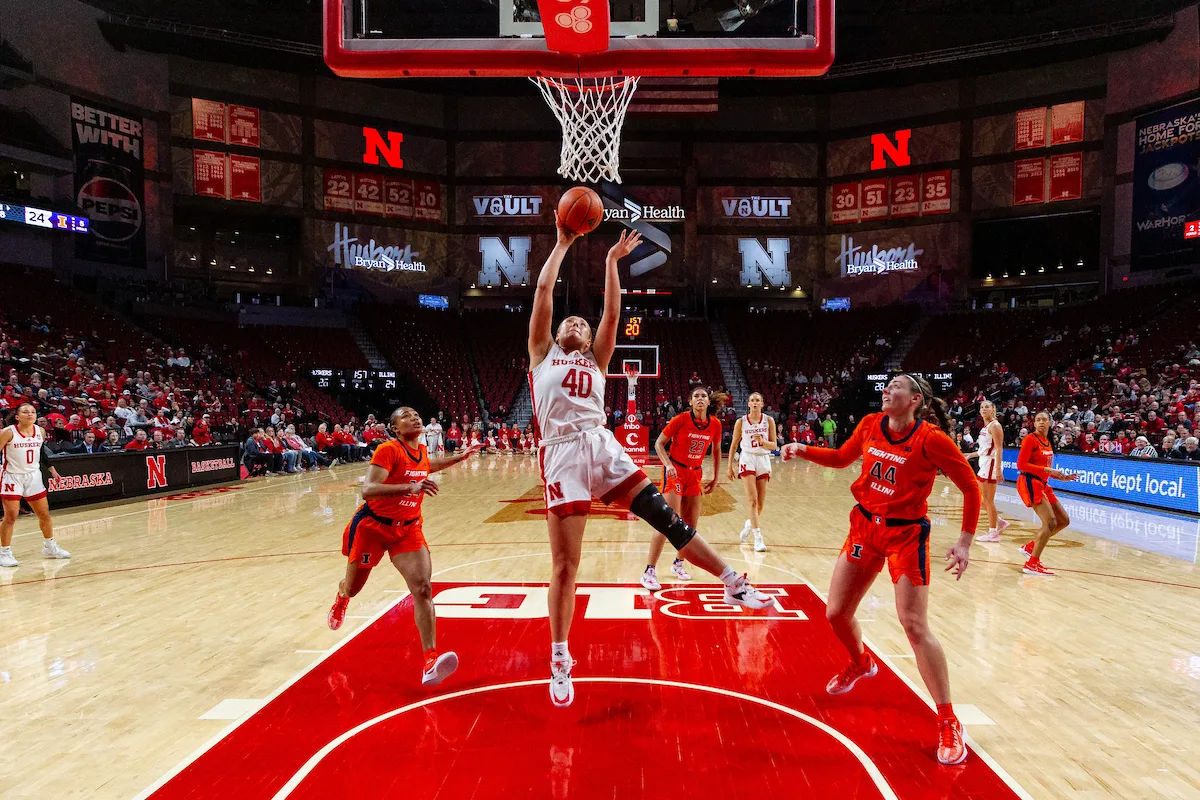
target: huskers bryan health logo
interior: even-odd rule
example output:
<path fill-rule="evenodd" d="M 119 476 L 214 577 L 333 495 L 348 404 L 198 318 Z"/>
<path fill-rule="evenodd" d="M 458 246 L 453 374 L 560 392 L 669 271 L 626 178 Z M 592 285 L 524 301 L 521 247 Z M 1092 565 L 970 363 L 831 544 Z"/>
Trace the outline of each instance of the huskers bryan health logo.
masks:
<path fill-rule="evenodd" d="M 876 245 L 867 250 L 855 244 L 852 237 L 844 235 L 841 238 L 841 249 L 837 262 L 843 277 L 871 274 L 880 275 L 892 272 L 910 272 L 919 270 L 920 266 L 916 258 L 925 251 L 916 248 L 915 243 L 911 243 L 906 247 L 882 249 Z"/>
<path fill-rule="evenodd" d="M 680 206 L 648 206 L 640 204 L 626 196 L 619 207 L 605 207 L 604 220 L 609 221 L 615 220 L 635 224 L 644 220 L 652 222 L 676 222 L 685 220 L 685 210 Z"/>
<path fill-rule="evenodd" d="M 334 241 L 326 247 L 333 255 L 334 265 L 344 268 L 355 267 L 383 271 L 427 272 L 426 265 L 417 259 L 420 253 L 413 250 L 410 244 L 402 248 L 395 246 L 381 246 L 376 244 L 374 239 L 370 239 L 366 244 L 358 244 L 358 238 L 349 236 L 349 229 L 340 223 L 335 223 Z"/>

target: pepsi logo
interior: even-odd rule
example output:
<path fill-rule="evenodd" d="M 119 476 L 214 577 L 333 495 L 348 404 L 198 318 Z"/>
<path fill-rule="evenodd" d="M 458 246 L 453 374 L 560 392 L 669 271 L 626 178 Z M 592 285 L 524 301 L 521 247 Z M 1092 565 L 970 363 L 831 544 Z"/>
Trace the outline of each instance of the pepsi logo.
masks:
<path fill-rule="evenodd" d="M 130 188 L 118 181 L 108 177 L 98 176 L 86 182 L 79 190 L 77 203 L 84 215 L 90 218 L 93 235 L 111 242 L 124 242 L 133 238 L 141 229 L 143 222 L 142 208 L 136 196 Z"/>

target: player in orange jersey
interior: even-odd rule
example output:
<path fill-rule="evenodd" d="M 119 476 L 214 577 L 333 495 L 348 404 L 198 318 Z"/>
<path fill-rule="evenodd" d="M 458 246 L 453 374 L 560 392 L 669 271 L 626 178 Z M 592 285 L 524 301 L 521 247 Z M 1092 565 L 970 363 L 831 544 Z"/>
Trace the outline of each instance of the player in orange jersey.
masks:
<path fill-rule="evenodd" d="M 850 531 L 834 569 L 827 605 L 827 616 L 834 631 L 852 657 L 852 663 L 827 684 L 827 693 L 838 696 L 851 690 L 857 681 L 877 675 L 878 665 L 864 647 L 855 611 L 886 562 L 893 582 L 898 617 L 912 646 L 920 672 L 937 706 L 939 730 L 937 757 L 942 764 L 960 764 L 967 756 L 961 724 L 953 713 L 946 657 L 937 639 L 930 630 L 927 615 L 930 574 L 928 500 L 939 469 L 964 493 L 962 535 L 944 556 L 958 579 L 969 564 L 969 552 L 980 514 L 981 493 L 972 469 L 946 432 L 951 429 L 944 401 L 934 397 L 927 380 L 900 373 L 882 391 L 882 413 L 869 415 L 858 425 L 850 439 L 836 450 L 789 443 L 782 452 L 785 460 L 798 456 L 827 467 L 844 468 L 862 458 L 862 472 L 851 488 L 857 504 L 850 514 Z"/>
<path fill-rule="evenodd" d="M 1017 481 L 1018 492 L 1026 507 L 1033 509 L 1042 523 L 1035 539 L 1023 546 L 1020 551 L 1028 558 L 1023 567 L 1024 574 L 1053 577 L 1053 573 L 1040 562 L 1040 556 L 1050 538 L 1070 524 L 1070 519 L 1066 511 L 1047 482 L 1047 478 L 1069 481 L 1077 480 L 1078 475 L 1070 475 L 1051 467 L 1054 451 L 1049 436 L 1051 421 L 1047 412 L 1041 411 L 1035 416 L 1034 431 L 1026 435 L 1022 442 L 1017 461 L 1018 476 Z"/>
<path fill-rule="evenodd" d="M 414 615 L 425 656 L 422 685 L 436 686 L 457 669 L 458 657 L 452 650 L 441 654 L 436 651 L 435 616 L 430 583 L 432 572 L 431 558 L 423 533 L 422 503 L 424 495 L 437 494 L 438 486 L 429 476 L 473 455 L 479 447 L 468 447 L 451 457 L 430 459 L 422 437 L 424 431 L 420 415 L 412 408 L 400 407 L 391 414 L 390 427 L 396 438 L 380 443 L 372 456 L 361 491 L 363 502 L 345 529 L 342 553 L 348 557 L 347 567 L 328 617 L 329 628 L 336 630 L 343 624 L 349 600 L 360 592 L 374 567 L 382 561 L 385 552 L 405 580 L 414 602 Z"/>
<path fill-rule="evenodd" d="M 669 422 L 655 442 L 655 449 L 664 467 L 662 493 L 671 509 L 681 516 L 690 527 L 697 528 L 702 503 L 702 495 L 711 494 L 719 480 L 721 456 L 721 422 L 709 413 L 710 395 L 706 388 L 698 387 L 693 390 L 690 400 L 691 410 L 676 416 Z M 655 531 L 651 536 L 647 568 L 641 577 L 642 586 L 652 591 L 662 588 L 656 576 L 656 566 L 666 541 L 665 536 Z M 702 466 L 707 450 L 711 447 L 713 456 L 713 478 L 703 482 Z M 691 579 L 684 566 L 684 560 L 677 555 L 672 565 L 672 571 L 679 580 L 687 581 Z M 718 397 L 716 412 L 720 410 L 722 402 Z"/>

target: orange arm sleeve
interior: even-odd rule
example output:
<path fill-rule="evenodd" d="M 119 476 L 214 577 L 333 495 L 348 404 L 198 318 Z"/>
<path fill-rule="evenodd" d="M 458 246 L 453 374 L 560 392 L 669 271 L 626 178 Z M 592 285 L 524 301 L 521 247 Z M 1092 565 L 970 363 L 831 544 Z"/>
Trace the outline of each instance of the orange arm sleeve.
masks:
<path fill-rule="evenodd" d="M 1032 463 L 1032 456 L 1037 444 L 1033 435 L 1027 435 L 1023 441 L 1018 456 L 1017 467 L 1018 471 L 1025 472 L 1043 477 L 1046 477 L 1046 470 L 1045 466 Z"/>
<path fill-rule="evenodd" d="M 836 468 L 844 468 L 852 464 L 863 455 L 864 433 L 864 426 L 871 422 L 876 422 L 876 416 L 872 415 L 861 421 L 850 438 L 838 450 L 807 446 L 801 457 L 814 463 L 824 466 Z"/>
<path fill-rule="evenodd" d="M 981 491 L 975 474 L 965 457 L 948 436 L 942 435 L 933 435 L 926 439 L 925 456 L 952 481 L 963 494 L 964 498 L 962 531 L 975 535 L 981 507 Z"/>

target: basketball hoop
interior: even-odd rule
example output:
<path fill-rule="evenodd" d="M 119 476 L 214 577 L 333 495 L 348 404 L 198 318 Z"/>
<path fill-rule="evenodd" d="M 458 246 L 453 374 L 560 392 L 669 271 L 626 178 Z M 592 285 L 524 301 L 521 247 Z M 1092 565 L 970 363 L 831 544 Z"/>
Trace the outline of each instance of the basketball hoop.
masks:
<path fill-rule="evenodd" d="M 637 419 L 636 387 L 640 374 L 640 366 L 633 364 L 625 364 L 624 371 L 628 382 L 627 391 L 627 402 L 626 425 L 635 424 Z"/>
<path fill-rule="evenodd" d="M 621 133 L 629 105 L 638 84 L 638 78 L 632 76 L 596 78 L 530 78 L 538 87 L 562 127 L 561 163 L 558 172 L 563 177 L 583 183 L 598 183 L 601 179 L 621 183 L 619 172 Z"/>

